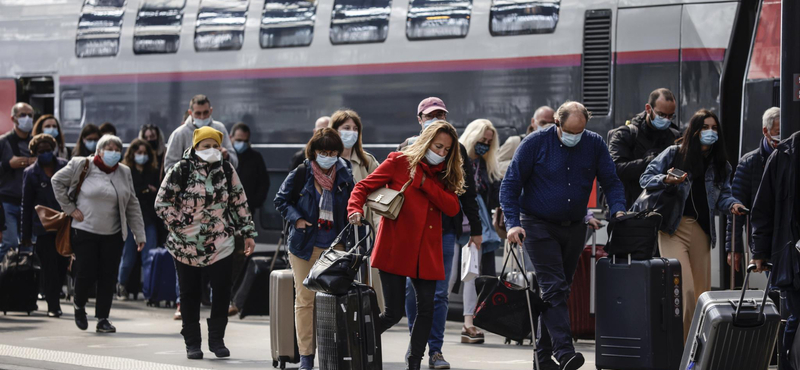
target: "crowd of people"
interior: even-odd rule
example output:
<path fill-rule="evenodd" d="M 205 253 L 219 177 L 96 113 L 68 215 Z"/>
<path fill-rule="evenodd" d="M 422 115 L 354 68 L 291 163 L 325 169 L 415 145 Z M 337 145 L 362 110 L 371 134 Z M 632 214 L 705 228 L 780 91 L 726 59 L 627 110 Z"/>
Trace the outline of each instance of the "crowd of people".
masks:
<path fill-rule="evenodd" d="M 544 105 L 535 111 L 525 134 L 510 137 L 501 145 L 497 129 L 487 118 L 471 121 L 460 136 L 448 120 L 450 113 L 441 98 L 424 98 L 416 108 L 420 134 L 407 139 L 382 162 L 365 150 L 362 139 L 368 127 L 354 110 L 343 109 L 317 119 L 311 140 L 291 160 L 290 171 L 278 191 L 273 203 L 289 226 L 286 239 L 296 289 L 295 318 L 301 369 L 313 369 L 316 347 L 314 332 L 314 293 L 301 284 L 315 262 L 348 224 L 361 225 L 363 219 L 378 227 L 370 264 L 380 272 L 374 286 L 381 296 L 383 309 L 376 326 L 381 334 L 407 316 L 410 338 L 405 360 L 408 369 L 419 369 L 427 347 L 429 368 L 450 369 L 442 353 L 453 259 L 460 245 L 474 244 L 481 252 L 481 274 L 496 275 L 494 253 L 503 245 L 497 231 L 507 230 L 507 241 L 524 246 L 526 264 L 534 268 L 543 299 L 550 307 L 540 315 L 536 336 L 540 368 L 578 370 L 585 360 L 573 347 L 567 303 L 574 273 L 585 244 L 585 228 L 600 229 L 601 223 L 587 207 L 595 178 L 603 190 L 609 218 L 622 216 L 643 192 L 669 188 L 677 193 L 659 230 L 659 253 L 682 264 L 684 336 L 688 333 L 698 295 L 711 289 L 711 249 L 716 243 L 715 214 L 745 217 L 746 208 L 752 208 L 754 262 L 762 269 L 770 259 L 775 267 L 773 286 L 792 291 L 787 302 L 793 314 L 786 329 L 787 340 L 794 337 L 800 305 L 798 261 L 785 249 L 798 238 L 787 225 L 796 225 L 795 209 L 784 201 L 795 197 L 795 136 L 780 143 L 780 111 L 775 107 L 764 112 L 761 146 L 740 159 L 735 175 L 726 155 L 722 123 L 711 110 L 698 110 L 682 130 L 676 120 L 676 98 L 663 87 L 650 93 L 643 111 L 608 133 L 608 144 L 600 135 L 585 128 L 592 115 L 581 103 L 568 101 L 555 109 Z M 180 318 L 188 359 L 202 359 L 200 309 L 206 279 L 211 283 L 211 313 L 208 322 L 208 347 L 218 358 L 231 355 L 223 341 L 231 304 L 232 277 L 254 249 L 257 233 L 251 216 L 266 200 L 270 180 L 262 156 L 250 147 L 250 127 L 240 122 L 230 129 L 212 118 L 212 104 L 204 94 L 193 97 L 183 122 L 166 140 L 158 126 L 144 125 L 125 151 L 112 124 L 85 125 L 71 154 L 56 116 L 43 115 L 33 124 L 34 109 L 22 102 L 12 108 L 13 129 L 0 138 L 0 194 L 4 229 L 0 256 L 11 248 L 34 247 L 41 260 L 48 316 L 60 317 L 59 297 L 70 260 L 55 252 L 56 234 L 44 229 L 34 210 L 39 204 L 71 215 L 76 326 L 88 329 L 86 302 L 96 284 L 96 332 L 116 332 L 109 319 L 113 296 L 128 297 L 126 287 L 139 258 L 147 265 L 148 250 L 164 245 L 175 259 L 180 304 L 175 316 Z M 370 192 L 386 187 L 403 192 L 405 201 L 396 219 L 382 218 L 365 205 Z M 465 282 L 461 343 L 483 344 L 485 334 L 472 323 L 478 299 L 474 282 Z M 741 260 L 742 240 L 731 246 L 731 234 L 743 232 L 729 221 L 725 246 L 737 270 Z"/>

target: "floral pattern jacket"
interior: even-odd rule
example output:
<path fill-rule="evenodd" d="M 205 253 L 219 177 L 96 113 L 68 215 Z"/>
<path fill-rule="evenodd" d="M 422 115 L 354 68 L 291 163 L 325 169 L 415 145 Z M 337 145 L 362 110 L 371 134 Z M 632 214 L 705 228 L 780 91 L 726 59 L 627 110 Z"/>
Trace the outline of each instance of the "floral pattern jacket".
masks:
<path fill-rule="evenodd" d="M 222 162 L 210 164 L 201 160 L 195 156 L 193 148 L 184 152 L 183 159 L 188 161 L 189 173 L 183 175 L 180 161 L 168 169 L 157 195 L 155 206 L 156 213 L 165 223 L 170 231 L 166 247 L 177 261 L 192 266 L 202 267 L 210 265 L 231 255 L 234 249 L 234 235 L 253 239 L 257 234 L 247 203 L 247 198 L 236 171 L 232 168 L 231 190 L 230 194 Z M 187 176 L 185 191 L 181 192 L 183 176 Z"/>

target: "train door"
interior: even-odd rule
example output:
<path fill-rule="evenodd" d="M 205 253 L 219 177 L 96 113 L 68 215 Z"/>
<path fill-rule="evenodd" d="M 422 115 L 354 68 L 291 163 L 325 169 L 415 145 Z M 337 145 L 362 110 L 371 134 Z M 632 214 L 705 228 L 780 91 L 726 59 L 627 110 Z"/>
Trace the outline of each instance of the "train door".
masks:
<path fill-rule="evenodd" d="M 617 22 L 615 64 L 614 109 L 615 127 L 623 124 L 644 109 L 649 93 L 656 88 L 665 87 L 677 94 L 680 90 L 680 43 L 681 5 L 619 8 L 617 12 Z M 676 115 L 680 109 L 679 103 Z"/>
<path fill-rule="evenodd" d="M 54 85 L 52 76 L 27 76 L 19 78 L 10 78 L 0 79 L 0 132 L 5 132 L 9 130 L 13 127 L 13 123 L 10 118 L 13 105 L 18 102 L 25 102 L 31 105 L 34 110 L 34 121 L 44 114 L 55 114 Z"/>

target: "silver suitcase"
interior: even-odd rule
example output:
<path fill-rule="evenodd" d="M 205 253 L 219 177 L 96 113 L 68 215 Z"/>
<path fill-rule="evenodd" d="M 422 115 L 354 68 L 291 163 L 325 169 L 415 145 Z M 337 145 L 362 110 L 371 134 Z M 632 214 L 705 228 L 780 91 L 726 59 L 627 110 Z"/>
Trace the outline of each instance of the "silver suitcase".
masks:
<path fill-rule="evenodd" d="M 767 296 L 767 291 L 741 289 L 742 291 L 723 291 L 705 292 L 699 298 L 692 323 L 684 349 L 680 370 L 767 370 L 776 342 L 781 317 L 778 309 Z M 744 287 L 747 287 L 750 272 L 756 267 L 752 264 L 747 270 Z"/>

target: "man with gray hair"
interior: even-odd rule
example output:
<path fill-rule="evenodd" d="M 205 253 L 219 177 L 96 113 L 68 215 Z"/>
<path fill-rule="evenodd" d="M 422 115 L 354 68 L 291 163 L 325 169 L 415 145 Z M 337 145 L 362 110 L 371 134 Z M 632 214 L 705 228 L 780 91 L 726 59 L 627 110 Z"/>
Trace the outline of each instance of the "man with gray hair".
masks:
<path fill-rule="evenodd" d="M 780 124 L 780 108 L 773 107 L 766 110 L 762 117 L 762 133 L 763 137 L 758 148 L 743 155 L 737 167 L 732 184 L 732 194 L 737 199 L 748 209 L 752 209 L 756 194 L 759 188 L 767 160 L 777 146 L 781 139 Z M 737 272 L 740 268 L 742 251 L 742 233 L 745 223 L 745 216 L 732 216 L 728 218 L 725 247 L 728 254 L 727 260 L 729 265 L 733 262 Z M 734 232 L 737 237 L 736 244 L 733 248 L 733 255 L 731 255 L 731 237 Z M 752 230 L 747 230 L 749 245 L 753 245 Z M 737 217 L 736 228 L 733 229 L 732 217 Z"/>
<path fill-rule="evenodd" d="M 506 141 L 499 149 L 497 159 L 499 163 L 499 168 L 502 175 L 504 175 L 516 150 L 524 137 L 531 133 L 541 129 L 546 129 L 554 124 L 554 110 L 548 106 L 541 106 L 535 111 L 530 123 L 527 128 L 525 134 L 510 136 Z"/>
<path fill-rule="evenodd" d="M 21 214 L 22 186 L 23 170 L 35 162 L 37 158 L 32 158 L 28 147 L 31 137 L 30 133 L 33 127 L 33 121 L 34 109 L 28 104 L 20 102 L 13 106 L 11 112 L 11 119 L 14 124 L 14 128 L 0 137 L 0 198 L 5 219 L 5 230 L 0 247 L 0 260 L 8 250 L 19 246 L 19 230 Z"/>
<path fill-rule="evenodd" d="M 534 266 L 543 300 L 551 306 L 540 315 L 539 328 L 537 335 L 537 353 L 541 369 L 578 370 L 584 363 L 583 355 L 575 351 L 572 341 L 567 303 L 570 288 L 584 245 L 586 207 L 596 178 L 606 192 L 611 212 L 617 218 L 626 210 L 623 186 L 616 174 L 615 167 L 604 141 L 600 135 L 585 129 L 591 115 L 581 103 L 567 101 L 555 112 L 555 126 L 533 132 L 524 139 L 515 153 L 500 188 L 500 200 L 504 213 L 509 242 L 524 244 Z M 553 355 L 561 365 L 554 364 Z M 536 162 L 530 158 L 541 158 Z"/>

